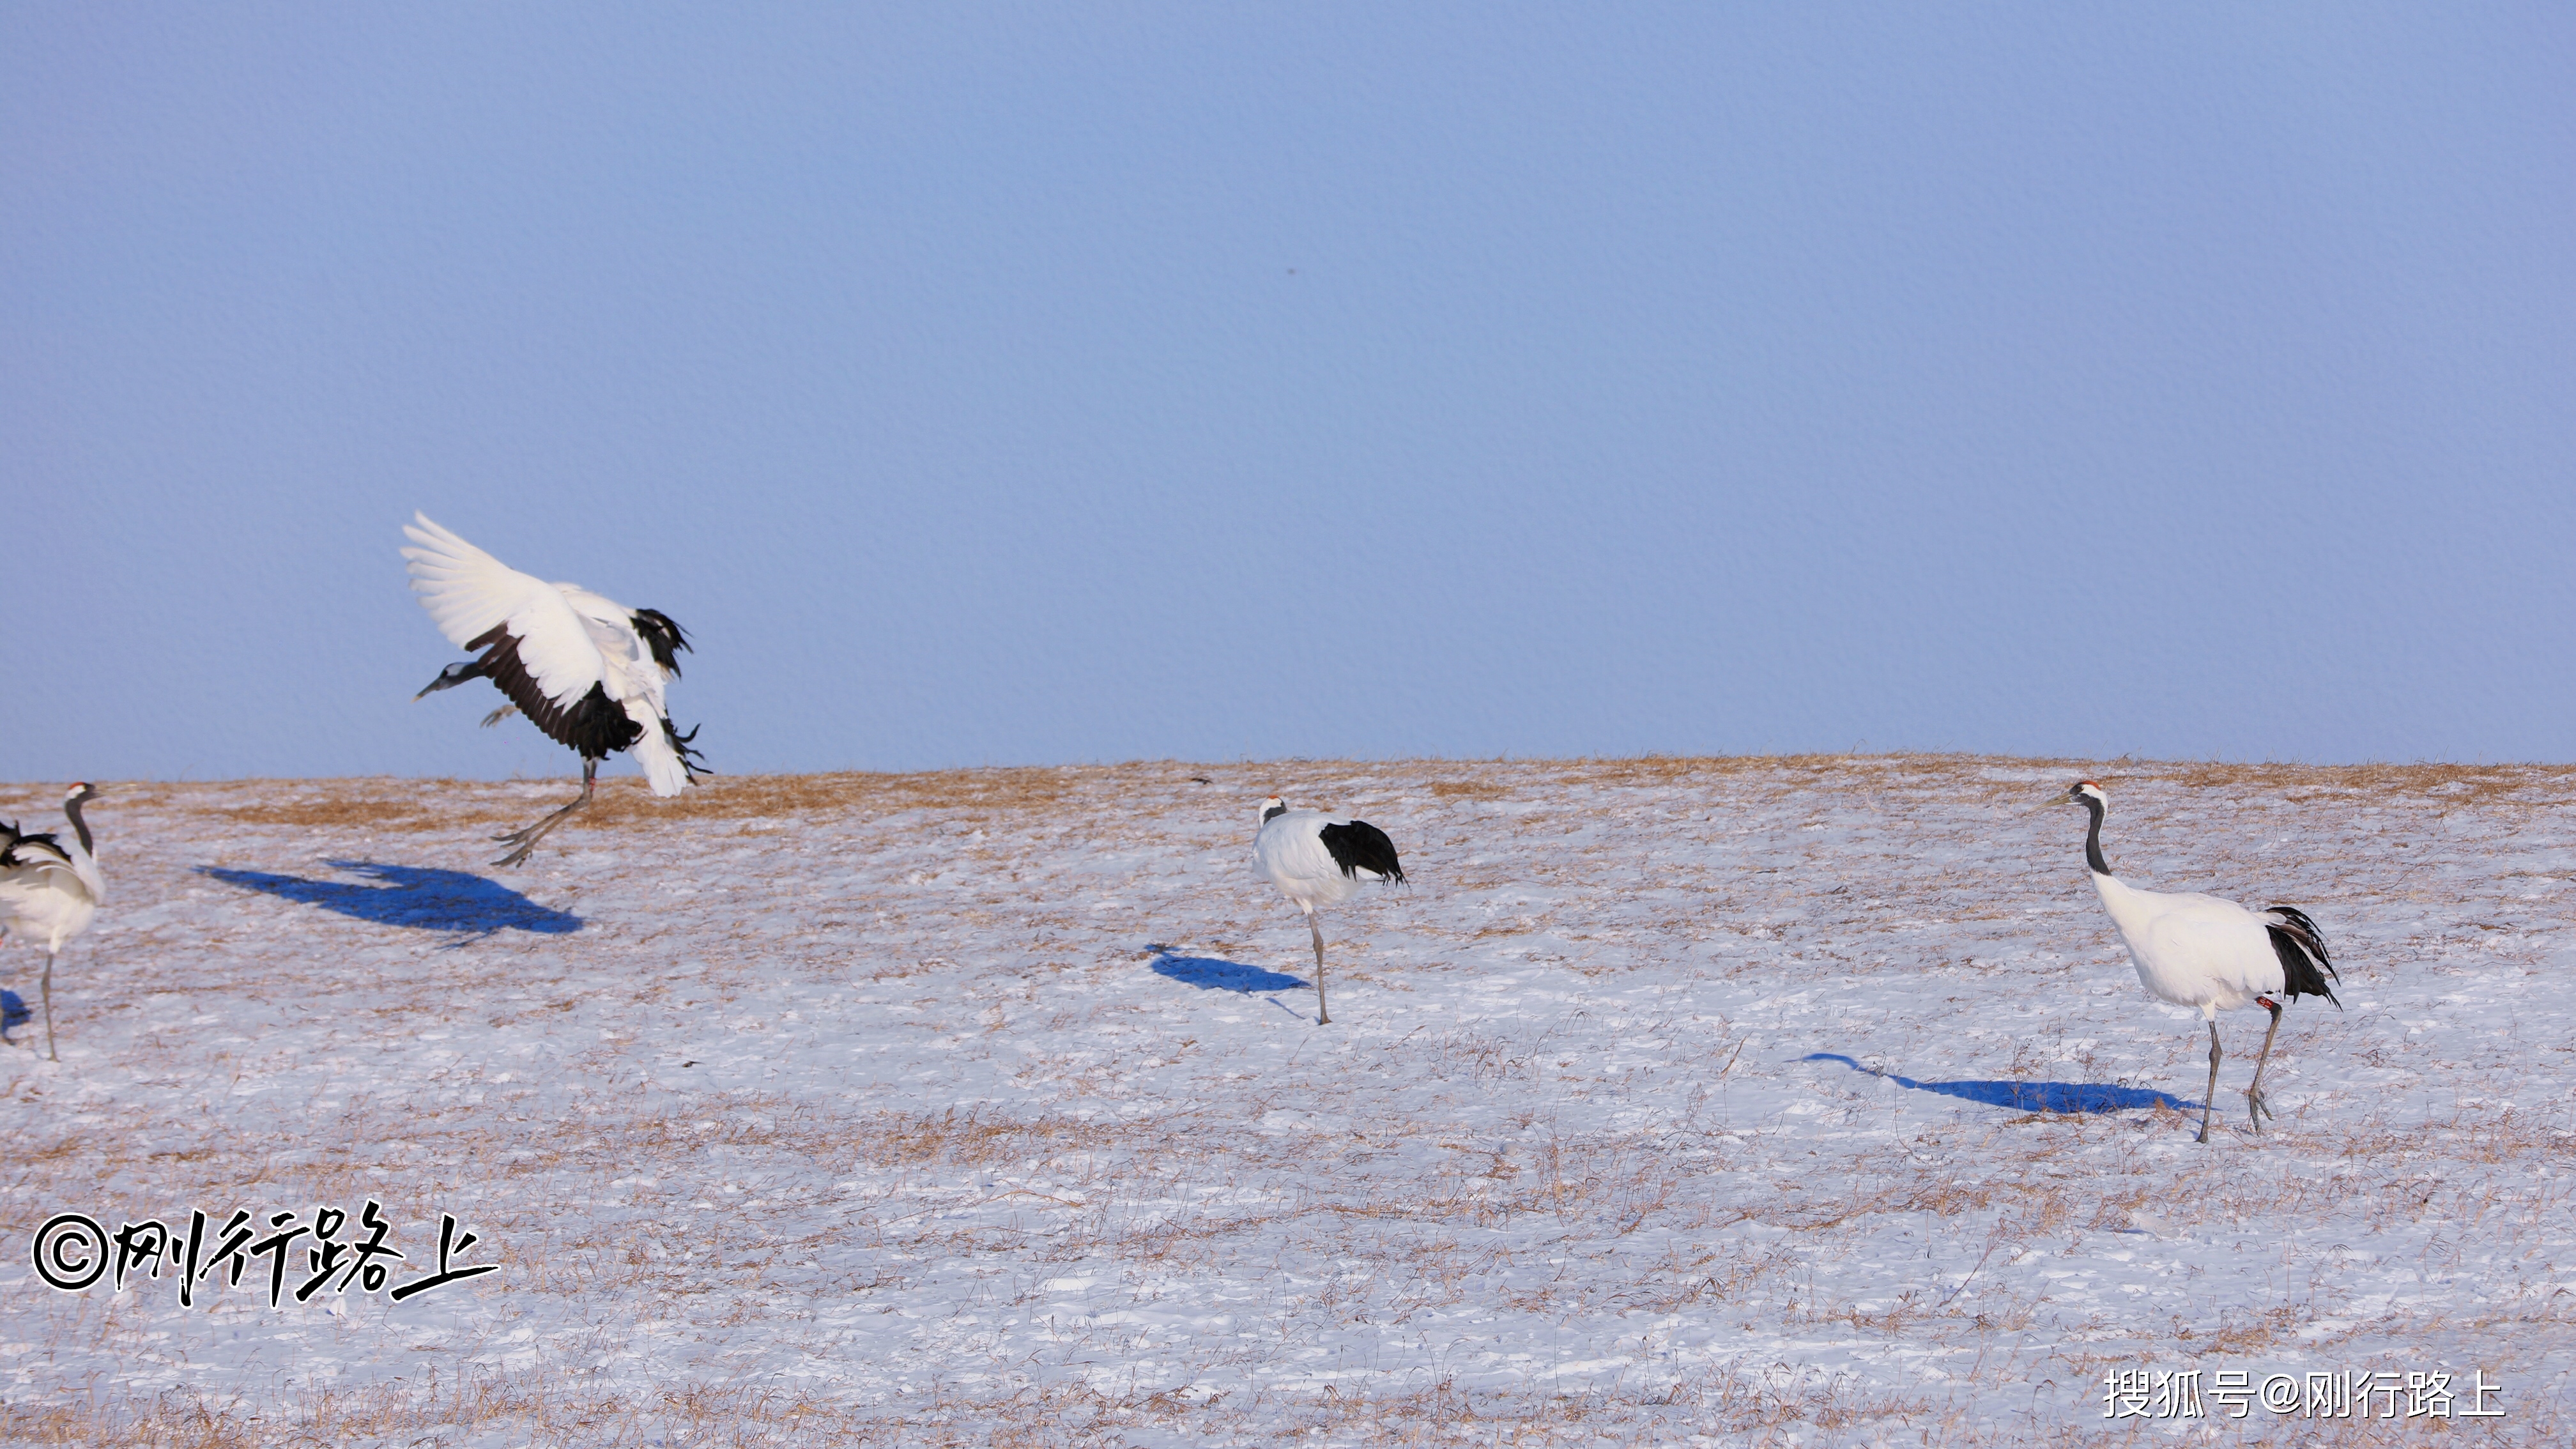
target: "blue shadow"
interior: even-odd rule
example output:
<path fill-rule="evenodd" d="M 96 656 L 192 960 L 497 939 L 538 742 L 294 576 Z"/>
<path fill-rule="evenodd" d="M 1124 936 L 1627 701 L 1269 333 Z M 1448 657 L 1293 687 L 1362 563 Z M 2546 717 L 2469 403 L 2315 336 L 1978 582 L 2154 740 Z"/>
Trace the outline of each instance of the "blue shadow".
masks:
<path fill-rule="evenodd" d="M 1180 955 L 1161 945 L 1149 947 L 1155 954 L 1150 968 L 1159 975 L 1202 989 L 1234 991 L 1244 993 L 1277 991 L 1292 988 L 1310 988 L 1311 984 L 1300 978 L 1222 959 Z"/>
<path fill-rule="evenodd" d="M 32 1019 L 32 1013 L 22 997 L 12 990 L 0 989 L 0 1040 L 5 1040 L 9 1030 Z"/>
<path fill-rule="evenodd" d="M 375 923 L 488 936 L 508 928 L 541 934 L 565 934 L 579 930 L 584 922 L 575 915 L 538 904 L 515 891 L 480 876 L 458 871 L 336 860 L 332 867 L 371 879 L 374 884 L 312 879 L 208 866 L 197 867 L 198 873 L 239 888 L 262 892 Z"/>
<path fill-rule="evenodd" d="M 2109 1085 L 1991 1080 L 1940 1082 L 1920 1082 L 1893 1074 L 1870 1073 L 1905 1088 L 1948 1095 L 1987 1105 L 2028 1112 L 2071 1113 L 2100 1113 L 2162 1106 L 2178 1110 L 2199 1110 L 2199 1105 L 2157 1091 Z M 1860 1071 L 1869 1071 L 1854 1059 L 1841 1054 L 1815 1053 L 1801 1059 L 1807 1061 L 1838 1061 Z"/>

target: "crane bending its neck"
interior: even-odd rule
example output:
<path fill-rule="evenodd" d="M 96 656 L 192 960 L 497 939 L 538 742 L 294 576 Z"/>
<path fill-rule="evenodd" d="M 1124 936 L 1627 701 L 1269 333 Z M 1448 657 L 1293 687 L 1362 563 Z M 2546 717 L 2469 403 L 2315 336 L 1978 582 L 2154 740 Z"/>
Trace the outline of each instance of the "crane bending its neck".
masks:
<path fill-rule="evenodd" d="M 2100 836 L 2106 811 L 2103 801 L 2093 794 L 2085 793 L 2078 797 L 2088 810 L 2090 818 L 2086 847 L 2087 862 L 2091 870 L 2099 876 L 2112 876 L 2113 872 L 2101 849 Z"/>
<path fill-rule="evenodd" d="M 63 809 L 77 833 L 83 852 L 95 857 L 93 836 L 82 815 L 82 803 L 94 793 L 85 789 L 66 798 Z"/>

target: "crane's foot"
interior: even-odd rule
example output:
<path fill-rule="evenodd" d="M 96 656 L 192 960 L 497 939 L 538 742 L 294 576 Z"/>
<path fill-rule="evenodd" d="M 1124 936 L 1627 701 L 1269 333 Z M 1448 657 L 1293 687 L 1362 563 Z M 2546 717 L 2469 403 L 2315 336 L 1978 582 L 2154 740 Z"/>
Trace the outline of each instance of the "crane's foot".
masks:
<path fill-rule="evenodd" d="M 539 831 L 523 839 L 516 848 L 491 863 L 494 867 L 511 867 L 523 863 L 543 837 L 544 831 Z M 494 837 L 505 844 L 518 837 Z"/>
<path fill-rule="evenodd" d="M 497 843 L 514 844 L 516 848 L 492 864 L 496 867 L 514 866 L 523 862 L 552 829 L 588 801 L 586 795 L 527 828 L 493 838 Z"/>
<path fill-rule="evenodd" d="M 2277 1120 L 2277 1114 L 2269 1107 L 2267 1099 L 2257 1086 L 2249 1089 L 2247 1096 L 2249 1116 L 2254 1132 L 2259 1133 L 2262 1129 L 2262 1118 L 2271 1117 Z"/>

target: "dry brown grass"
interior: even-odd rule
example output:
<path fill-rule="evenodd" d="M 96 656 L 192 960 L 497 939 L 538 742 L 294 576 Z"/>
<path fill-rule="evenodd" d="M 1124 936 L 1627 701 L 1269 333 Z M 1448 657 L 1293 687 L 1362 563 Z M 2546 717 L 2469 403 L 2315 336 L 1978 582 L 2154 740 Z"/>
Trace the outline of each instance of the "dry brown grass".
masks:
<path fill-rule="evenodd" d="M 476 809 L 440 810 L 433 806 L 403 799 L 363 799 L 349 800 L 328 799 L 274 802 L 222 808 L 219 814 L 235 824 L 288 826 L 301 829 L 324 828 L 417 831 L 494 818 L 493 811 Z"/>
<path fill-rule="evenodd" d="M 1988 778 L 1998 769 L 2100 779 L 2109 787 L 2139 783 L 2292 795 L 2332 792 L 2421 799 L 2448 808 L 2501 804 L 2530 807 L 2576 803 L 2576 766 L 2364 763 L 2352 765 L 2136 760 L 2012 759 L 1946 754 L 1653 756 L 1601 759 L 1374 763 L 1326 760 L 1256 766 L 1162 762 L 1122 766 L 997 767 L 902 773 L 844 772 L 806 775 L 714 775 L 679 797 L 658 800 L 633 776 L 603 780 L 580 826 L 618 830 L 708 820 L 870 817 L 915 810 L 1002 816 L 1035 814 L 1139 772 L 1176 782 L 1205 776 L 1213 799 L 1227 799 L 1284 778 L 1306 780 L 1366 776 L 1413 784 L 1436 800 L 1486 801 L 1504 798 L 1527 783 L 1610 789 L 1737 785 L 1760 776 L 1768 793 L 1795 792 L 1834 782 L 1953 791 L 2000 803 L 2027 801 L 2038 786 Z M 118 804 L 201 808 L 242 825 L 411 831 L 508 822 L 572 797 L 579 776 L 569 768 L 560 782 L 367 779 L 310 781 L 103 782 Z M 0 813 L 46 817 L 59 801 L 59 785 L 0 783 Z"/>
<path fill-rule="evenodd" d="M 674 822 L 854 815 L 861 818 L 919 809 L 1007 814 L 1037 812 L 1062 799 L 1075 787 L 1077 772 L 1049 767 L 891 774 L 752 775 L 707 777 L 679 796 L 657 799 L 637 778 L 604 779 L 577 824 L 604 829 L 666 826 Z M 248 803 L 216 807 L 223 818 L 239 824 L 414 830 L 509 820 L 553 804 L 538 780 L 500 785 L 479 782 L 362 780 L 342 782 L 245 782 L 210 788 L 259 796 Z M 578 791 L 578 776 L 568 776 L 561 786 L 565 801 Z"/>

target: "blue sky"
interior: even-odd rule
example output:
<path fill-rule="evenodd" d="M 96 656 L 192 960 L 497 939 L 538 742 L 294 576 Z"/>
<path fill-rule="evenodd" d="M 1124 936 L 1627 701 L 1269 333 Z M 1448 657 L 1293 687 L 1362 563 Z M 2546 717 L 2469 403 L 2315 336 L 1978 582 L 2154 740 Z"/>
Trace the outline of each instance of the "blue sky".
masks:
<path fill-rule="evenodd" d="M 393 7 L 0 5 L 0 500 L 10 548 L 0 778 L 572 773 L 572 758 L 521 723 L 478 731 L 486 690 L 410 696 L 454 656 L 404 589 L 398 527 L 417 507 L 520 568 L 672 614 L 698 642 L 672 704 L 719 770 L 780 770 L 1119 759 L 1917 749 L 2307 759 L 2575 759 L 2576 12 L 2533 6 L 1536 7 Z"/>

